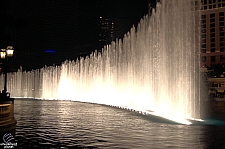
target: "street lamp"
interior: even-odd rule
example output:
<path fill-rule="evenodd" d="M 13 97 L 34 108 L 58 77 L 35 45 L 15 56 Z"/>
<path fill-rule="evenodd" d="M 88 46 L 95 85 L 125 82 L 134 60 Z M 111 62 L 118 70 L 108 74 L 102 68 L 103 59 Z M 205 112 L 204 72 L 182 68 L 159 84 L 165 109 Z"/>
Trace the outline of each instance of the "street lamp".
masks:
<path fill-rule="evenodd" d="M 0 53 L 1 57 L 1 59 L 7 59 L 8 57 L 12 57 L 13 56 L 14 48 L 11 46 L 9 46 L 5 49 L 1 49 Z"/>
<path fill-rule="evenodd" d="M 8 64 L 9 58 L 13 56 L 14 48 L 11 46 L 9 46 L 5 49 L 1 49 L 0 54 L 2 60 L 3 58 L 5 62 L 2 64 L 4 64 L 4 68 L 3 69 L 5 78 L 4 81 L 4 90 L 1 92 L 6 95 L 7 91 L 7 78 Z"/>
<path fill-rule="evenodd" d="M 5 59 L 6 54 L 5 49 L 1 49 L 0 56 L 1 54 L 1 59 Z"/>

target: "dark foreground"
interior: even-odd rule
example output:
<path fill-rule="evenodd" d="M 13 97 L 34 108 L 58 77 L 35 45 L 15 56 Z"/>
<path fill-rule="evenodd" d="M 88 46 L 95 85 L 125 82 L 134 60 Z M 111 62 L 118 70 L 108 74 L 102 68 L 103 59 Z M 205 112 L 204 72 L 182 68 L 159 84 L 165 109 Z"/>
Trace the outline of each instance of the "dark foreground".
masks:
<path fill-rule="evenodd" d="M 17 125 L 15 130 L 11 130 L 11 134 L 15 133 L 15 137 L 14 142 L 18 144 L 16 148 L 99 148 L 176 148 L 225 148 L 225 126 L 221 125 L 195 125 L 189 126 L 170 123 L 156 122 L 157 120 L 151 118 L 151 117 L 138 114 L 138 113 L 101 105 L 66 101 L 49 101 L 26 99 L 15 99 L 15 117 L 17 121 Z M 212 119 L 208 121 L 216 121 L 216 119 Z"/>

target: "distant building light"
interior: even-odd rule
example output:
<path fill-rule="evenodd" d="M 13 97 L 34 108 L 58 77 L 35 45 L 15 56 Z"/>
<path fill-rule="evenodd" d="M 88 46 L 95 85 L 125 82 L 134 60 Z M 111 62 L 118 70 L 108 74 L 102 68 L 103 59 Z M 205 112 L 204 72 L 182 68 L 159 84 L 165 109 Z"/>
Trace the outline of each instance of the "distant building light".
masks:
<path fill-rule="evenodd" d="M 50 49 L 44 51 L 47 53 L 52 53 L 56 54 L 56 51 L 54 50 L 48 50 Z"/>

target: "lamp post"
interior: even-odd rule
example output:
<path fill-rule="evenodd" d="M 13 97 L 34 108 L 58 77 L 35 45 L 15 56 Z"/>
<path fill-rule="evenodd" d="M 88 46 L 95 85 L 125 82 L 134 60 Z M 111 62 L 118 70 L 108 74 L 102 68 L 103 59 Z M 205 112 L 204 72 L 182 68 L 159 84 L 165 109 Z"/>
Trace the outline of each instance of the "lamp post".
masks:
<path fill-rule="evenodd" d="M 11 46 L 9 46 L 5 49 L 1 49 L 0 53 L 1 59 L 4 59 L 4 64 L 3 62 L 4 68 L 3 67 L 4 74 L 4 78 L 5 76 L 4 81 L 4 89 L 2 93 L 6 95 L 7 91 L 7 78 L 8 64 L 9 58 L 13 56 L 14 48 Z"/>

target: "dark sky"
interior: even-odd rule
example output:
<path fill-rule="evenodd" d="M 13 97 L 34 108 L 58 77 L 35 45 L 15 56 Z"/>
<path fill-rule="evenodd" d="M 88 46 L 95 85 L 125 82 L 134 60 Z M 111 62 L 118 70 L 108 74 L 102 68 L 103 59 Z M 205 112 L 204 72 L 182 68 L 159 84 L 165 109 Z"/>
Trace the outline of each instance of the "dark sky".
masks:
<path fill-rule="evenodd" d="M 100 16 L 118 21 L 116 25 L 122 29 L 120 34 L 122 35 L 128 31 L 132 25 L 136 25 L 143 16 L 148 13 L 148 3 L 154 4 L 156 0 L 48 0 L 44 1 L 34 0 L 0 0 L 0 44 L 1 48 L 4 48 L 8 45 L 13 45 L 15 48 L 15 55 L 12 61 L 13 69 L 17 69 L 21 65 L 27 70 L 39 68 L 45 65 L 51 65 L 54 63 L 58 65 L 66 59 L 76 59 L 77 56 L 84 51 L 94 51 L 98 46 L 98 25 Z M 48 49 L 55 50 L 57 53 L 44 53 Z M 121 36 L 117 37 L 121 39 Z"/>
<path fill-rule="evenodd" d="M 127 19 L 135 23 L 142 17 L 143 17 L 143 14 L 145 14 L 148 7 L 148 4 L 149 0 L 131 0 L 127 1 L 119 0 L 103 0 L 99 1 L 100 5 L 101 13 L 106 16 L 110 18 L 110 17 L 123 18 Z"/>

